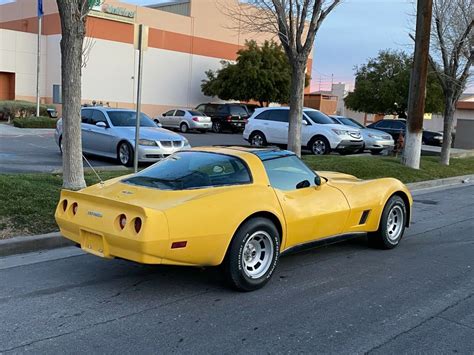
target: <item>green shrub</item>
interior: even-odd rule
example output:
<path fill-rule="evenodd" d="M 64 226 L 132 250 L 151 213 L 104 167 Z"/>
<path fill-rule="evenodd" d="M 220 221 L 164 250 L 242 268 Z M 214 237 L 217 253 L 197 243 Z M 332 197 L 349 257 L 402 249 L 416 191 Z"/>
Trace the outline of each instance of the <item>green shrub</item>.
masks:
<path fill-rule="evenodd" d="M 56 126 L 57 119 L 54 119 L 49 117 L 39 116 L 41 117 L 30 116 L 32 117 L 27 117 L 17 118 L 13 119 L 13 124 L 15 127 L 22 128 L 55 128 Z"/>
<path fill-rule="evenodd" d="M 4 101 L 0 101 L 0 120 L 6 120 L 10 122 L 15 118 L 20 118 L 28 117 L 36 115 L 36 103 L 31 102 L 27 101 L 17 100 L 6 100 Z M 50 108 L 55 108 L 54 105 L 40 105 L 40 116 L 48 116 L 47 109 Z"/>

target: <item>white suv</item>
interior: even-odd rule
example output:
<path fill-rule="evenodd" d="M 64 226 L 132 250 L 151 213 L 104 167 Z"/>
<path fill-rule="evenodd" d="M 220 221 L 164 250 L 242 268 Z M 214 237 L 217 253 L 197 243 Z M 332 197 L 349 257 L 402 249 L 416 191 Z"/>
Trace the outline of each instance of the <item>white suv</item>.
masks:
<path fill-rule="evenodd" d="M 317 110 L 309 108 L 303 108 L 302 135 L 302 146 L 306 146 L 312 153 L 318 155 L 327 154 L 334 150 L 343 154 L 357 151 L 363 147 L 364 142 L 358 129 L 334 123 L 328 116 Z M 289 107 L 269 107 L 257 109 L 248 120 L 243 133 L 243 138 L 255 146 L 263 146 L 269 144 L 281 144 L 286 145 L 288 141 L 288 127 Z"/>

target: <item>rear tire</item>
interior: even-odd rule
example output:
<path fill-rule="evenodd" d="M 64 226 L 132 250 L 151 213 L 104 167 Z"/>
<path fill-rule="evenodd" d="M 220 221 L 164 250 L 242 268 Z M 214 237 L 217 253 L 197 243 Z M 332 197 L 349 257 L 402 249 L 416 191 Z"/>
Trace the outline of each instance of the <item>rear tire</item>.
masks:
<path fill-rule="evenodd" d="M 311 139 L 309 143 L 309 150 L 315 155 L 326 155 L 330 153 L 331 152 L 331 148 L 329 142 L 325 137 L 321 136 L 316 136 Z"/>
<path fill-rule="evenodd" d="M 220 122 L 213 122 L 212 127 L 213 132 L 216 133 L 221 133 L 222 131 L 222 126 Z"/>
<path fill-rule="evenodd" d="M 230 244 L 224 263 L 224 270 L 226 278 L 231 287 L 240 291 L 251 291 L 256 290 L 264 286 L 270 279 L 277 264 L 279 253 L 280 243 L 280 239 L 278 231 L 274 224 L 267 219 L 258 217 L 249 220 L 239 227 Z"/>
<path fill-rule="evenodd" d="M 186 123 L 182 123 L 180 126 L 180 132 L 183 133 L 187 133 L 189 129 L 188 125 Z"/>
<path fill-rule="evenodd" d="M 256 131 L 258 132 L 252 132 L 249 138 L 249 141 L 252 146 L 261 147 L 265 146 L 267 145 L 267 141 L 265 136 L 262 132 Z"/>
<path fill-rule="evenodd" d="M 407 219 L 407 209 L 405 203 L 401 197 L 394 195 L 387 202 L 382 213 L 378 231 L 374 232 L 368 234 L 368 239 L 371 246 L 382 249 L 391 249 L 397 246 L 402 238 L 405 230 Z"/>
<path fill-rule="evenodd" d="M 134 152 L 132 146 L 127 142 L 121 142 L 117 150 L 117 158 L 119 162 L 123 165 L 127 167 L 129 167 L 133 166 Z"/>

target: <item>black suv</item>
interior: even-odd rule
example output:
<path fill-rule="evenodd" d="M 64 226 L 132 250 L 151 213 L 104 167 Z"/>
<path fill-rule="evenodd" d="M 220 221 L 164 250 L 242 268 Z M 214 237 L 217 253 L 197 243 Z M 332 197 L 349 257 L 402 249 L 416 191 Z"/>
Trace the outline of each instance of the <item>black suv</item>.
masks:
<path fill-rule="evenodd" d="M 372 123 L 366 127 L 383 131 L 389 134 L 393 137 L 396 142 L 400 134 L 405 137 L 406 123 L 406 119 L 385 119 Z M 439 146 L 442 145 L 443 139 L 443 133 L 423 130 L 422 137 L 422 144 L 431 145 L 435 145 Z"/>
<path fill-rule="evenodd" d="M 249 117 L 250 116 L 245 105 L 238 103 L 222 104 L 208 103 L 197 105 L 196 110 L 204 113 L 212 119 L 212 130 L 216 133 L 222 132 L 224 130 L 230 130 L 233 132 L 242 132 Z"/>

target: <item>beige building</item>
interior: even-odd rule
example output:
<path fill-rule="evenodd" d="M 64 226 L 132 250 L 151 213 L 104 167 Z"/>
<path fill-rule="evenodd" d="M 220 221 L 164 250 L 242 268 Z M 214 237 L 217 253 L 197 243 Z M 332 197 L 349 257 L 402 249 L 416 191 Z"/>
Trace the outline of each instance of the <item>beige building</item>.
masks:
<path fill-rule="evenodd" d="M 237 0 L 200 0 L 178 1 L 170 5 L 157 5 L 149 7 L 137 6 L 114 0 L 105 0 L 105 2 L 91 11 L 87 21 L 87 38 L 85 42 L 88 49 L 82 75 L 82 99 L 84 103 L 97 102 L 109 103 L 113 107 L 134 107 L 136 93 L 138 56 L 133 44 L 135 23 L 149 25 L 149 36 L 148 49 L 144 55 L 142 99 L 143 111 L 153 116 L 172 107 L 194 107 L 201 102 L 217 101 L 202 94 L 200 86 L 206 70 L 220 68 L 222 60 L 232 61 L 236 59 L 238 50 L 243 48 L 246 39 L 264 40 L 274 38 L 271 34 L 258 36 L 235 30 L 235 23 L 219 8 L 227 3 L 234 7 Z M 36 79 L 36 56 L 38 23 L 35 0 L 17 0 L 0 6 L 0 99 L 19 99 L 35 101 Z M 43 30 L 41 36 L 41 65 L 40 88 L 41 102 L 61 104 L 60 50 L 61 28 L 55 0 L 44 0 Z M 308 64 L 310 72 L 312 63 L 311 58 Z"/>

